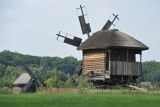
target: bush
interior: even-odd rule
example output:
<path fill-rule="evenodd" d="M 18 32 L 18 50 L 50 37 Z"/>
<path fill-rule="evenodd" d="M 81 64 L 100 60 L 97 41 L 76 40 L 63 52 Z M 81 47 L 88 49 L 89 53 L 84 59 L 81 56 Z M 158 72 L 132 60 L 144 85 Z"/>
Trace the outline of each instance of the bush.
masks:
<path fill-rule="evenodd" d="M 7 87 L 2 87 L 4 88 L 0 88 L 0 94 L 12 94 L 13 89 L 12 91 L 12 89 Z"/>

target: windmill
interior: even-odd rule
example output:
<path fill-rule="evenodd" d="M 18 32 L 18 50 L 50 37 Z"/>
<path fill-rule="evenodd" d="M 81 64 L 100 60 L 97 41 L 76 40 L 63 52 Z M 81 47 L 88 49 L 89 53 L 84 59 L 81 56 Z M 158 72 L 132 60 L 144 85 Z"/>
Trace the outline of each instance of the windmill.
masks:
<path fill-rule="evenodd" d="M 111 25 L 115 26 L 119 20 L 118 15 L 112 14 L 112 19 L 111 21 L 111 16 L 109 19 L 103 27 L 102 29 L 94 33 L 90 36 L 91 29 L 89 23 L 86 23 L 85 16 L 88 14 L 84 14 L 83 10 L 86 6 L 79 6 L 81 7 L 76 9 L 81 11 L 81 15 L 78 16 L 82 32 L 82 34 L 87 34 L 88 37 L 83 43 L 81 38 L 74 36 L 74 38 L 73 39 L 69 38 L 67 32 L 66 34 L 65 32 L 63 36 L 60 31 L 58 35 L 57 33 L 57 39 L 58 41 L 59 37 L 65 38 L 63 42 L 77 47 L 78 50 L 82 50 L 83 56 L 81 64 L 80 64 L 72 77 L 73 81 L 78 75 L 79 77 L 82 73 L 84 76 L 88 76 L 88 81 L 93 82 L 93 83 L 96 87 L 103 86 L 107 87 L 107 86 L 119 84 L 123 85 L 132 83 L 136 82 L 136 80 L 142 73 L 142 51 L 147 49 L 148 51 L 149 47 L 139 41 L 128 35 L 122 32 L 121 32 L 117 29 L 110 29 Z M 140 55 L 140 59 L 139 63 L 136 59 L 136 54 Z"/>
<path fill-rule="evenodd" d="M 60 31 L 57 35 L 56 33 L 57 37 L 57 40 L 61 41 L 59 39 L 60 37 L 64 39 L 64 41 L 62 42 L 69 44 L 73 46 L 79 47 L 82 42 L 82 39 L 80 38 L 67 33 Z M 81 6 L 80 4 L 80 8 L 75 9 L 78 11 L 79 10 L 81 11 L 81 15 L 78 16 L 78 17 L 80 24 L 83 36 L 85 34 L 87 34 L 88 38 L 90 37 L 91 27 L 90 28 L 90 23 L 86 23 L 85 15 L 86 16 L 88 16 L 87 12 L 86 14 L 84 14 L 83 9 L 83 8 L 87 9 L 86 8 L 85 6 Z M 112 21 L 109 19 L 102 29 L 103 30 L 108 30 L 111 26 L 112 25 L 116 26 L 115 25 L 118 23 L 114 24 L 114 22 L 117 18 L 119 21 L 118 15 L 112 14 L 114 17 L 114 19 Z M 71 38 L 68 37 L 70 36 Z M 73 36 L 73 40 L 72 38 Z M 78 12 L 77 13 L 78 15 Z"/>
<path fill-rule="evenodd" d="M 59 40 L 59 36 L 60 37 L 64 38 L 64 41 L 63 42 L 74 46 L 79 47 L 82 41 L 82 39 L 78 37 L 70 35 L 70 34 L 62 32 L 61 30 L 57 35 L 56 33 L 57 37 L 57 40 Z M 89 39 L 90 35 L 89 33 L 91 32 L 90 24 L 88 23 L 86 23 L 85 16 L 87 16 L 87 14 L 84 15 L 83 8 L 85 8 L 85 6 L 81 6 L 80 4 L 80 8 L 77 8 L 77 12 L 79 9 L 81 11 L 81 15 L 78 16 L 81 28 L 82 32 L 82 34 L 87 34 L 87 35 Z M 74 38 L 72 39 L 67 36 L 71 36 Z M 60 34 L 62 33 L 65 35 Z"/>
<path fill-rule="evenodd" d="M 12 93 L 23 93 L 30 92 L 34 92 L 36 91 L 36 87 L 40 87 L 42 83 L 43 86 L 44 84 L 45 86 L 44 81 L 41 77 L 48 69 L 48 67 L 46 66 L 40 71 L 34 75 L 32 71 L 23 63 L 21 63 L 22 67 L 24 68 L 27 73 L 23 73 L 17 78 L 13 84 L 14 88 L 14 92 Z"/>

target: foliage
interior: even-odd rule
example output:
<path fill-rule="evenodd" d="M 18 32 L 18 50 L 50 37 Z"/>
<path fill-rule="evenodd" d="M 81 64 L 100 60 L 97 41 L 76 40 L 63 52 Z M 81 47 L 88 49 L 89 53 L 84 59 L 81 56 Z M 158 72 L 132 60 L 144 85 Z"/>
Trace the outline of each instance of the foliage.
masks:
<path fill-rule="evenodd" d="M 0 94 L 12 94 L 12 89 L 11 89 L 7 87 L 2 87 L 4 88 L 0 88 Z"/>
<path fill-rule="evenodd" d="M 57 88 L 61 88 L 64 87 L 64 82 L 60 80 L 57 76 L 55 76 L 49 79 L 44 83 L 46 83 L 48 88 L 53 87 Z"/>
<path fill-rule="evenodd" d="M 148 61 L 150 62 L 143 62 L 142 75 L 139 79 L 139 82 L 145 82 L 143 81 L 147 82 L 145 81 L 149 82 L 153 82 L 151 83 L 153 84 L 157 82 L 160 82 L 160 62 L 152 61 Z"/>
<path fill-rule="evenodd" d="M 77 88 L 93 88 L 94 87 L 93 84 L 94 83 L 88 82 L 88 77 L 86 76 L 81 76 L 76 80 L 78 81 L 76 81 L 78 85 L 77 84 Z"/>
<path fill-rule="evenodd" d="M 69 77 L 66 76 L 67 73 L 71 75 L 73 74 L 78 65 L 79 65 L 80 61 L 79 61 L 75 58 L 71 56 L 69 57 L 62 58 L 56 57 L 43 57 L 26 55 L 20 54 L 16 52 L 11 52 L 6 50 L 2 52 L 0 52 L 0 87 L 9 87 L 18 77 L 22 73 L 26 72 L 21 66 L 21 62 L 23 61 L 35 75 L 38 72 L 46 65 L 50 68 L 49 69 L 43 77 L 44 80 L 46 80 L 55 76 L 56 75 L 58 80 L 60 80 L 63 82 L 65 82 Z"/>
<path fill-rule="evenodd" d="M 74 88 L 78 85 L 77 84 L 76 82 L 72 82 L 74 81 L 70 78 L 65 82 L 65 88 Z"/>
<path fill-rule="evenodd" d="M 22 73 L 26 72 L 21 66 L 20 64 L 22 60 L 27 66 L 28 66 L 31 71 L 35 74 L 41 70 L 46 64 L 49 68 L 46 73 L 42 78 L 45 80 L 46 80 L 47 87 L 67 88 L 93 88 L 93 84 L 88 82 L 88 78 L 86 77 L 80 76 L 76 81 L 76 83 L 74 83 L 71 79 L 71 75 L 73 74 L 80 63 L 82 61 L 79 61 L 75 58 L 71 56 L 69 57 L 62 58 L 58 57 L 44 57 L 27 55 L 19 54 L 21 53 L 6 51 L 0 52 L 0 87 L 7 87 L 11 86 L 12 89 L 11 83 L 12 84 Z M 144 81 L 152 82 L 152 85 L 153 83 L 155 87 L 160 87 L 156 84 L 159 84 L 160 80 L 160 62 L 153 61 L 149 61 L 147 62 L 143 62 L 142 71 L 142 76 L 137 80 L 140 82 L 146 82 Z"/>

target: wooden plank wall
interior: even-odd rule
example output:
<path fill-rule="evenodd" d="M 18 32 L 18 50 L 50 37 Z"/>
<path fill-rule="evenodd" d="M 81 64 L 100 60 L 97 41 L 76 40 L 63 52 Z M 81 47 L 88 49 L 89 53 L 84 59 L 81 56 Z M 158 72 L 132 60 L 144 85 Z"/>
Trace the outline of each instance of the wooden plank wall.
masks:
<path fill-rule="evenodd" d="M 142 64 L 138 62 L 132 62 L 118 61 L 110 61 L 110 66 L 111 64 L 110 69 L 110 71 L 111 75 L 115 75 L 130 76 L 141 76 L 142 70 Z"/>
<path fill-rule="evenodd" d="M 14 87 L 13 90 L 13 94 L 19 94 L 21 92 L 22 88 L 20 87 Z"/>
<path fill-rule="evenodd" d="M 83 74 L 87 74 L 92 71 L 97 72 L 104 72 L 105 70 L 105 65 L 106 57 L 106 53 L 104 52 L 97 52 L 93 51 L 95 52 L 90 52 L 89 54 L 89 51 L 86 55 L 84 52 L 83 57 L 82 70 Z"/>

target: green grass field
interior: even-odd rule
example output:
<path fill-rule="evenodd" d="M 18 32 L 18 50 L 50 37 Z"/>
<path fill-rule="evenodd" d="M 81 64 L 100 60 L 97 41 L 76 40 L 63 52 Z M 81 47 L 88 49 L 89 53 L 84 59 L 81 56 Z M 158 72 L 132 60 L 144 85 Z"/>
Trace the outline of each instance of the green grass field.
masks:
<path fill-rule="evenodd" d="M 150 93 L 130 92 L 113 92 L 109 91 L 111 92 L 107 92 L 89 93 L 57 93 L 45 94 L 39 93 L 31 94 L 5 95 L 0 95 L 0 107 L 160 107 L 160 94 Z"/>

